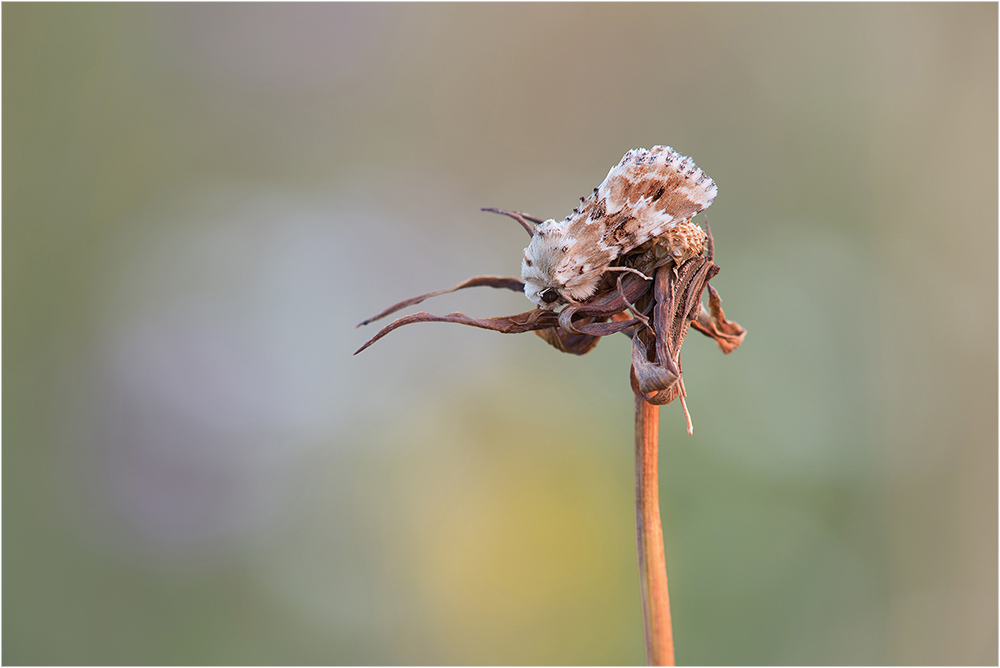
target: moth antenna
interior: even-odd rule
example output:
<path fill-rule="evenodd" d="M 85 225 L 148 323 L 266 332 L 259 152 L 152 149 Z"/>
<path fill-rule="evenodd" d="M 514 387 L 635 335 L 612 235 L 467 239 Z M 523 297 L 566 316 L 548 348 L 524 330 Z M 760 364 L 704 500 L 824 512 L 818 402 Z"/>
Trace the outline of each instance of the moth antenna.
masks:
<path fill-rule="evenodd" d="M 533 237 L 535 232 L 529 221 L 539 224 L 544 222 L 542 220 L 524 213 L 514 212 L 491 207 L 481 208 L 481 211 L 491 212 L 496 213 L 510 217 L 519 222 L 529 235 L 529 237 Z"/>

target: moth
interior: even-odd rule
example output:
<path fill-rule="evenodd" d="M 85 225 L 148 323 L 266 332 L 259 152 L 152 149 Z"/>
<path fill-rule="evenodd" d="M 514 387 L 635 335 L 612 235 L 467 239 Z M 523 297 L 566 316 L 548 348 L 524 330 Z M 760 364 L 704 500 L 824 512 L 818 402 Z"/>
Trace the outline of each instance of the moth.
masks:
<path fill-rule="evenodd" d="M 691 220 L 713 202 L 717 194 L 716 184 L 690 158 L 681 155 L 669 146 L 655 146 L 649 150 L 642 148 L 629 150 L 603 181 L 565 220 L 544 220 L 533 229 L 530 243 L 524 250 L 521 276 L 525 283 L 524 294 L 542 309 L 553 310 L 562 304 L 579 303 L 594 294 L 607 271 L 637 271 L 632 268 L 612 266 L 619 258 L 647 247 L 662 256 L 671 256 L 679 267 L 685 260 L 700 254 L 705 246 L 706 234 Z"/>

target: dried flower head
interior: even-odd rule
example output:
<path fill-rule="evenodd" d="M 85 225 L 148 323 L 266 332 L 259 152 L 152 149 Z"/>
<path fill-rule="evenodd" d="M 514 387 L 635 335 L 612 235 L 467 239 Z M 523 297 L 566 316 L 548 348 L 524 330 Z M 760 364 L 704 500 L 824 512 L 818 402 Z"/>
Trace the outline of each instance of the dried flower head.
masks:
<path fill-rule="evenodd" d="M 482 210 L 504 214 L 518 221 L 532 237 L 522 261 L 522 279 L 496 276 L 473 277 L 454 287 L 404 300 L 359 324 L 364 325 L 438 295 L 470 287 L 483 286 L 521 291 L 538 306 L 530 311 L 512 316 L 478 319 L 459 313 L 438 316 L 421 312 L 399 318 L 382 329 L 356 352 L 363 350 L 393 330 L 413 322 L 451 322 L 507 333 L 533 332 L 562 352 L 582 355 L 593 349 L 601 337 L 621 332 L 633 339 L 631 383 L 635 395 L 652 404 L 665 404 L 685 395 L 679 352 L 690 326 L 715 339 L 725 354 L 741 344 L 746 330 L 725 318 L 718 293 L 708 283 L 721 270 L 714 262 L 714 243 L 709 229 L 702 230 L 692 218 L 714 201 L 717 186 L 693 162 L 665 146 L 629 151 L 589 198 L 562 221 L 543 221 L 527 214 L 491 208 Z M 708 308 L 701 301 L 706 286 L 709 292 Z"/>

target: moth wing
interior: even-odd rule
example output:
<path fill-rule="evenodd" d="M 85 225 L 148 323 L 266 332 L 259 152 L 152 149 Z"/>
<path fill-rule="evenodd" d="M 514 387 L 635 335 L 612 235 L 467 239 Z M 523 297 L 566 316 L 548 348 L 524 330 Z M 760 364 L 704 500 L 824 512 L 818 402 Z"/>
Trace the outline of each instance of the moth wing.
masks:
<path fill-rule="evenodd" d="M 717 185 L 692 160 L 665 146 L 654 146 L 651 150 L 639 149 L 630 150 L 610 172 L 593 196 L 605 200 L 607 214 L 616 218 L 607 228 L 601 240 L 608 245 L 617 245 L 626 252 L 662 234 L 668 229 L 693 217 L 710 206 L 717 194 Z"/>
<path fill-rule="evenodd" d="M 690 219 L 711 205 L 717 194 L 716 183 L 689 158 L 666 146 L 655 146 L 651 149 L 634 149 L 625 154 L 619 164 L 612 168 L 600 186 L 562 224 L 566 229 L 567 249 L 558 273 L 568 275 L 589 273 L 603 263 L 601 270 L 620 255 L 662 234 L 672 227 Z"/>
<path fill-rule="evenodd" d="M 690 219 L 710 205 L 718 194 L 716 184 L 689 158 L 681 155 L 668 146 L 655 146 L 649 150 L 640 148 L 628 151 L 617 166 L 612 168 L 600 186 L 566 219 L 557 223 L 562 239 L 553 274 L 559 283 L 581 298 L 590 294 L 609 264 L 621 255 L 662 234 L 672 227 Z"/>

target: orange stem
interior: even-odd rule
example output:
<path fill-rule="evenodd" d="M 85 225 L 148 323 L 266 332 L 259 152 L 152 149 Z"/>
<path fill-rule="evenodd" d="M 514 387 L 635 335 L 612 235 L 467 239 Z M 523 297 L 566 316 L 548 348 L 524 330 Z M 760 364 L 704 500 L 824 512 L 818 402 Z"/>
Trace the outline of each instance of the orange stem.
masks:
<path fill-rule="evenodd" d="M 658 489 L 658 424 L 659 406 L 649 404 L 636 396 L 635 426 L 636 434 L 636 519 L 638 560 L 646 646 L 647 665 L 674 666 L 674 652 L 662 529 L 660 519 Z"/>

